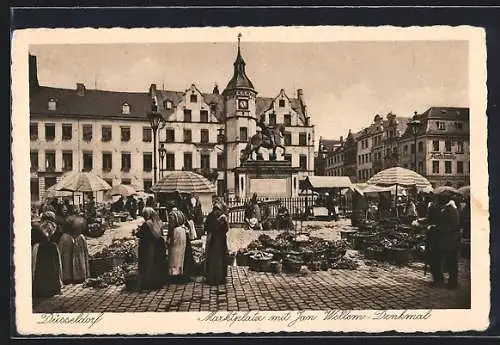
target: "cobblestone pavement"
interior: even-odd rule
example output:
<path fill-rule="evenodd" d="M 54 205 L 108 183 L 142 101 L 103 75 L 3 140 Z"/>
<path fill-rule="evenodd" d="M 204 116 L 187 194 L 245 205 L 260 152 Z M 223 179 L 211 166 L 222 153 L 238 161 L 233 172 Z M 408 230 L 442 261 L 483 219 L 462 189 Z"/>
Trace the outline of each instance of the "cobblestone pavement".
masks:
<path fill-rule="evenodd" d="M 438 289 L 429 287 L 430 275 L 425 276 L 421 267 L 411 267 L 399 268 L 386 266 L 382 267 L 361 266 L 358 270 L 335 270 L 312 272 L 306 276 L 254 272 L 245 267 L 229 267 L 227 285 L 212 287 L 198 281 L 182 285 L 167 285 L 159 290 L 147 292 L 126 292 L 123 286 L 111 286 L 103 289 L 83 288 L 81 284 L 65 286 L 61 295 L 46 299 L 34 301 L 33 309 L 35 313 L 62 312 L 125 312 L 208 311 L 288 310 L 365 309 L 463 309 L 470 308 L 470 273 L 469 260 L 460 263 L 460 287 L 456 290 Z"/>

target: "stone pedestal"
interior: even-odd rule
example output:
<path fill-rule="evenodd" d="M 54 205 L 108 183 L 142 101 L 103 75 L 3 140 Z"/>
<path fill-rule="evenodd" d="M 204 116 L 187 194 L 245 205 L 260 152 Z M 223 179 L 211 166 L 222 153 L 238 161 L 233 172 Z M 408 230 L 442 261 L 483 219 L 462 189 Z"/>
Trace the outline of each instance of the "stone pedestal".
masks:
<path fill-rule="evenodd" d="M 298 196 L 299 190 L 299 183 L 298 174 L 299 168 L 295 168 L 291 166 L 291 162 L 287 161 L 278 161 L 257 160 L 253 161 L 246 161 L 241 166 L 234 169 L 236 186 L 235 191 L 237 196 L 241 198 L 250 198 L 255 193 L 260 197 L 294 197 Z"/>

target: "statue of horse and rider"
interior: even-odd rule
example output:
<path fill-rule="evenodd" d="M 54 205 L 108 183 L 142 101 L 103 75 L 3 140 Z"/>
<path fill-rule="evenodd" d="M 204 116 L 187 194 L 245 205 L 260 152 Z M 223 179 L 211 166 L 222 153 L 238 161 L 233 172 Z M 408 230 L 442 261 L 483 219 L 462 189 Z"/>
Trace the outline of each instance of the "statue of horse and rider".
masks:
<path fill-rule="evenodd" d="M 264 159 L 260 149 L 263 148 L 271 150 L 272 154 L 271 159 L 276 161 L 276 152 L 277 148 L 280 148 L 284 155 L 285 148 L 282 144 L 284 136 L 285 127 L 282 123 L 273 127 L 267 126 L 264 122 L 262 117 L 257 125 L 261 128 L 261 131 L 254 135 L 250 138 L 246 147 L 242 150 L 240 159 L 241 163 L 248 160 L 253 160 L 253 153 L 255 153 L 259 161 Z"/>

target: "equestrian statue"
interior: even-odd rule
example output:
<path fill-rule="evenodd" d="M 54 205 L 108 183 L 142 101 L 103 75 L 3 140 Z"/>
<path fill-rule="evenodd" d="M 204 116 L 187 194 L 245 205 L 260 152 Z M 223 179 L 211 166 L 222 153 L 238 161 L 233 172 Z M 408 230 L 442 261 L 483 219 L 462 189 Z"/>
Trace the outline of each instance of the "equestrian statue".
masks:
<path fill-rule="evenodd" d="M 281 148 L 284 156 L 285 148 L 282 144 L 284 136 L 285 126 L 282 124 L 275 125 L 274 128 L 265 124 L 262 116 L 257 125 L 261 128 L 261 131 L 254 135 L 250 138 L 246 147 L 242 150 L 240 159 L 241 163 L 248 160 L 253 160 L 253 152 L 257 155 L 257 160 L 261 160 L 265 159 L 259 149 L 264 148 L 272 151 L 272 160 L 276 160 L 276 152 L 277 148 Z"/>

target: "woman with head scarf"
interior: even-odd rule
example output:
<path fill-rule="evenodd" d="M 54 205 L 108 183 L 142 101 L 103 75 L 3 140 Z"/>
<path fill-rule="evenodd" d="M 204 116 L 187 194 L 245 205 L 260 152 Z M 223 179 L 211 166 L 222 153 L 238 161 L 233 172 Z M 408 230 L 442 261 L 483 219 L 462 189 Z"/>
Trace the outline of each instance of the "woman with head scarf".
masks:
<path fill-rule="evenodd" d="M 205 230 L 207 234 L 205 273 L 206 282 L 210 285 L 217 285 L 225 283 L 227 275 L 227 256 L 228 252 L 227 239 L 226 235 L 229 229 L 229 225 L 227 217 L 225 213 L 227 209 L 224 203 L 221 200 L 214 202 L 213 210 L 207 217 L 205 224 Z"/>
<path fill-rule="evenodd" d="M 184 225 L 188 222 L 185 216 L 173 202 L 169 202 L 167 206 L 170 211 L 168 217 L 168 274 L 173 282 L 181 282 L 185 280 L 184 269 L 185 256 L 187 245 L 187 227 Z"/>
<path fill-rule="evenodd" d="M 61 276 L 61 260 L 59 251 L 57 245 L 53 242 L 51 238 L 55 233 L 57 228 L 55 212 L 47 211 L 42 216 L 40 224 L 32 229 L 32 292 L 34 297 L 50 297 L 60 293 L 62 285 Z"/>
<path fill-rule="evenodd" d="M 163 237 L 163 224 L 159 216 L 153 208 L 149 207 L 145 207 L 142 215 L 145 221 L 137 231 L 136 235 L 139 239 L 138 254 L 138 267 L 142 287 L 146 289 L 154 289 L 159 288 L 164 284 L 165 278 L 165 264 L 166 260 L 165 241 Z"/>
<path fill-rule="evenodd" d="M 64 284 L 78 283 L 82 283 L 90 276 L 89 263 L 89 256 L 87 242 L 85 237 L 83 234 L 87 229 L 87 222 L 85 218 L 81 216 L 73 215 L 67 218 L 63 229 L 63 233 L 59 241 L 58 246 L 61 255 L 62 269 L 62 279 Z"/>

